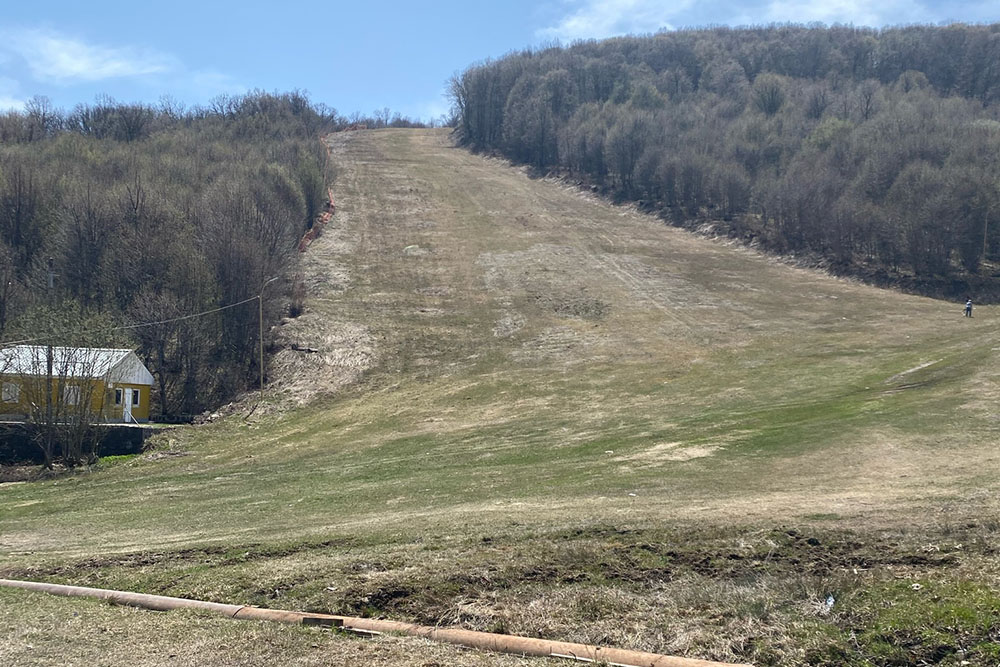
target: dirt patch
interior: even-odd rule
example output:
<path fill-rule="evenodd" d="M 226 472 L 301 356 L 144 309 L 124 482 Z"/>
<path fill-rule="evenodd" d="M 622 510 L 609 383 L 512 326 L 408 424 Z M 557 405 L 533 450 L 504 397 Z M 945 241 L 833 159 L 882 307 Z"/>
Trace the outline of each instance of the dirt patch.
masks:
<path fill-rule="evenodd" d="M 547 291 L 529 291 L 529 297 L 535 304 L 560 316 L 577 318 L 589 320 L 600 320 L 607 316 L 611 309 L 611 303 L 589 296 L 585 292 L 575 293 L 555 289 Z"/>
<path fill-rule="evenodd" d="M 694 459 L 707 457 L 712 455 L 721 448 L 717 446 L 689 446 L 666 454 L 665 460 L 674 461 L 686 461 Z"/>
<path fill-rule="evenodd" d="M 492 330 L 494 337 L 501 338 L 507 338 L 512 336 L 523 328 L 525 324 L 525 318 L 517 312 L 508 312 L 498 319 Z"/>
<path fill-rule="evenodd" d="M 0 465 L 0 485 L 11 485 L 27 482 L 51 480 L 75 475 L 88 473 L 91 469 L 85 466 L 74 468 L 67 467 L 58 462 L 53 464 L 52 469 L 47 469 L 38 464 L 32 465 Z"/>
<path fill-rule="evenodd" d="M 419 288 L 415 290 L 416 293 L 424 296 L 439 297 L 449 297 L 454 293 L 454 289 L 452 287 L 445 285 L 438 285 L 434 286 Z"/>
<path fill-rule="evenodd" d="M 39 478 L 39 465 L 24 466 L 12 465 L 0 465 L 0 485 L 6 485 L 31 481 Z"/>
<path fill-rule="evenodd" d="M 601 358 L 590 351 L 597 347 L 601 341 L 599 336 L 586 332 L 580 331 L 572 327 L 550 327 L 536 336 L 524 342 L 521 348 L 512 352 L 511 357 L 516 361 L 524 362 L 528 361 L 557 360 L 567 363 L 584 363 L 588 361 L 592 362 Z"/>
<path fill-rule="evenodd" d="M 653 466 L 665 462 L 681 462 L 710 456 L 721 449 L 721 445 L 690 445 L 686 446 L 680 442 L 667 442 L 657 444 L 650 448 L 639 452 L 614 458 L 615 461 L 643 466 Z"/>

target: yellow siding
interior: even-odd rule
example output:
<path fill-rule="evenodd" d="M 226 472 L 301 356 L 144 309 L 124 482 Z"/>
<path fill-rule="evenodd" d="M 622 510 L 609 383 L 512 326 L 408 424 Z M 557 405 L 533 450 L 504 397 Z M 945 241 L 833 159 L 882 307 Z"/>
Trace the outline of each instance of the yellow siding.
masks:
<path fill-rule="evenodd" d="M 26 379 L 20 376 L 0 375 L 0 386 L 11 383 L 16 384 L 20 389 L 17 403 L 4 401 L 0 394 L 0 415 L 17 416 L 27 416 L 31 411 L 31 404 L 42 405 L 44 401 L 46 382 L 44 377 Z M 124 404 L 115 405 L 115 390 L 106 386 L 103 380 L 84 380 L 78 381 L 65 381 L 65 385 L 81 387 L 81 393 L 88 391 L 93 421 L 122 422 L 123 417 Z M 139 404 L 132 403 L 132 416 L 138 421 L 148 421 L 150 412 L 151 387 L 146 385 L 119 384 L 114 386 L 124 391 L 139 390 Z M 60 404 L 60 382 L 54 379 L 52 392 L 54 405 Z M 77 408 L 68 406 L 67 412 L 71 413 Z M 81 394 L 80 400 L 85 400 Z"/>
<path fill-rule="evenodd" d="M 121 388 L 125 390 L 139 390 L 139 404 L 132 404 L 132 415 L 138 421 L 148 421 L 150 412 L 151 391 L 151 387 L 147 385 L 140 385 L 119 383 L 114 385 L 117 388 Z M 117 411 L 117 417 L 110 420 L 122 420 L 123 405 L 114 405 L 114 392 L 112 389 L 108 394 L 109 411 Z"/>

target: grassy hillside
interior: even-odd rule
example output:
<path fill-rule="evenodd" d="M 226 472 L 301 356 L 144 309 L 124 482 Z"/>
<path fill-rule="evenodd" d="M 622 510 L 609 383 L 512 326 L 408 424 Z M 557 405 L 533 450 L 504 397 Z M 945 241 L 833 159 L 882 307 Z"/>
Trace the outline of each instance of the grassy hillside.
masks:
<path fill-rule="evenodd" d="M 710 226 L 724 234 L 782 254 L 812 255 L 840 273 L 926 295 L 997 302 L 1000 292 L 996 266 L 1000 258 L 1000 234 L 992 218 L 1000 200 L 1000 173 L 993 157 L 1000 146 L 1000 72 L 997 68 L 1000 24 L 911 26 L 880 29 L 814 25 L 688 29 L 517 52 L 473 65 L 452 80 L 450 91 L 457 113 L 457 134 L 465 145 L 531 165 L 541 173 L 556 171 L 582 179 L 619 201 L 629 200 L 687 229 Z"/>
<path fill-rule="evenodd" d="M 887 292 L 789 266 L 726 243 L 707 240 L 453 147 L 442 130 L 394 130 L 335 134 L 337 218 L 307 255 L 308 313 L 279 332 L 280 340 L 319 350 L 318 354 L 281 351 L 265 407 L 160 436 L 158 451 L 91 472 L 51 481 L 0 486 L 0 576 L 32 578 L 280 607 L 369 614 L 711 658 L 796 663 L 941 659 L 984 661 L 997 652 L 997 507 L 997 348 L 993 307 L 962 318 L 961 305 Z M 44 603 L 31 594 L 4 592 L 1 605 L 14 620 L 0 638 L 0 650 L 30 663 L 31 628 L 70 613 L 98 613 L 87 602 Z M 494 658 L 416 643 L 390 642 L 388 664 L 481 664 Z M 312 644 L 335 646 L 349 664 L 381 664 L 370 644 L 314 635 L 312 639 L 282 638 L 300 665 L 316 660 Z M 190 616 L 178 645 L 218 642 L 215 622 Z M 162 646 L 136 613 L 115 620 L 138 646 Z M 101 640 L 80 644 L 58 634 L 56 652 L 86 661 L 101 654 Z"/>

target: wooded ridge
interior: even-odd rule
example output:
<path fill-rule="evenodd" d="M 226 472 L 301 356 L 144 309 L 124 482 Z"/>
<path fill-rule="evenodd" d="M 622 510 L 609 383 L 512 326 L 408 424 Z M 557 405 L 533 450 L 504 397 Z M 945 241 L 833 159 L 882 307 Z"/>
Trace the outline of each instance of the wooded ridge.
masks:
<path fill-rule="evenodd" d="M 167 101 L 156 108 L 104 99 L 63 114 L 38 97 L 23 112 L 0 115 L 0 341 L 30 339 L 45 344 L 136 347 L 156 378 L 160 413 L 172 419 L 198 413 L 234 395 L 258 377 L 258 309 L 255 297 L 269 278 L 283 278 L 264 292 L 264 332 L 281 316 L 296 271 L 298 240 L 325 208 L 331 171 L 320 137 L 344 121 L 298 92 L 279 94 L 256 92 L 242 96 L 217 98 L 209 108 L 182 109 Z M 122 325 L 153 321 L 166 323 L 121 331 Z M 206 316 L 175 321 L 179 316 L 215 310 Z M 246 301 L 241 307 L 218 308 Z"/>
<path fill-rule="evenodd" d="M 706 225 L 782 253 L 815 255 L 836 271 L 935 295 L 1000 299 L 1000 284 L 995 275 L 1000 251 L 1000 133 L 1000 24 L 988 25 L 912 26 L 879 30 L 849 27 L 777 26 L 737 29 L 717 28 L 583 42 L 564 48 L 524 51 L 475 65 L 451 80 L 450 93 L 456 109 L 459 139 L 472 149 L 495 152 L 544 172 L 560 171 L 618 199 L 635 201 L 683 226 Z"/>

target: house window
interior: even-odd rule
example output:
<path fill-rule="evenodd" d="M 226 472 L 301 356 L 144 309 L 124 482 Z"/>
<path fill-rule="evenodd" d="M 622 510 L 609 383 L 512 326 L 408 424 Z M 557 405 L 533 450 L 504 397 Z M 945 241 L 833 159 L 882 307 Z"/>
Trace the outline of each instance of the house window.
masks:
<path fill-rule="evenodd" d="M 133 406 L 140 406 L 140 390 L 136 389 L 132 389 L 132 402 Z"/>
<path fill-rule="evenodd" d="M 123 390 L 119 388 L 115 389 L 115 393 L 114 404 L 117 405 L 121 405 L 123 400 Z"/>
<path fill-rule="evenodd" d="M 80 401 L 80 386 L 66 385 L 63 392 L 63 401 L 65 405 L 72 406 L 78 405 Z"/>
<path fill-rule="evenodd" d="M 6 382 L 2 386 L 2 401 L 5 403 L 19 403 L 20 397 L 20 386 L 18 383 Z"/>

